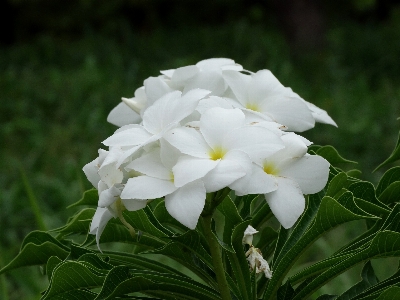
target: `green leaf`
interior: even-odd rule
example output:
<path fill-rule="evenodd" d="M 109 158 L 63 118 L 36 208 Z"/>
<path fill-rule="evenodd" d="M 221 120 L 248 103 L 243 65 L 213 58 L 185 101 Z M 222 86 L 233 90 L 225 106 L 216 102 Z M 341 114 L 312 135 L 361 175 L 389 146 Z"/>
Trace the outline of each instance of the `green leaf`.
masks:
<path fill-rule="evenodd" d="M 110 264 L 105 261 L 99 256 L 97 254 L 91 253 L 86 253 L 78 258 L 78 262 L 79 262 L 83 264 L 90 265 L 98 269 L 111 270 L 113 267 L 114 266 Z"/>
<path fill-rule="evenodd" d="M 316 153 L 326 159 L 330 164 L 335 165 L 339 163 L 352 163 L 356 164 L 358 163 L 354 161 L 348 160 L 339 155 L 339 154 L 336 149 L 333 146 L 327 145 L 319 148 L 316 152 Z"/>
<path fill-rule="evenodd" d="M 51 256 L 48 260 L 46 264 L 46 271 L 48 278 L 49 282 L 51 280 L 53 269 L 62 262 L 62 260 L 56 256 Z"/>
<path fill-rule="evenodd" d="M 326 196 L 330 196 L 335 199 L 335 195 L 340 192 L 343 188 L 345 188 L 349 185 L 348 181 L 348 177 L 346 173 L 342 172 L 338 174 L 330 181 L 330 182 L 327 189 Z"/>
<path fill-rule="evenodd" d="M 66 293 L 69 295 L 73 292 L 80 290 L 83 288 L 88 288 L 102 286 L 105 278 L 105 276 L 98 276 L 101 272 L 94 267 L 90 267 L 90 268 L 83 264 L 75 261 L 65 261 L 57 266 L 54 270 L 52 278 L 49 286 L 42 298 L 43 300 L 47 300 L 59 298 L 63 297 L 66 298 Z"/>
<path fill-rule="evenodd" d="M 337 295 L 333 295 L 325 294 L 320 296 L 315 300 L 333 300 L 337 298 Z"/>
<path fill-rule="evenodd" d="M 371 217 L 368 216 L 355 214 L 340 204 L 333 198 L 325 196 L 322 200 L 316 216 L 312 225 L 302 237 L 286 252 L 280 252 L 284 253 L 279 261 L 274 268 L 274 274 L 271 279 L 266 292 L 264 295 L 264 299 L 270 299 L 277 291 L 280 285 L 290 268 L 301 254 L 323 233 L 331 229 L 340 224 L 347 222 Z"/>
<path fill-rule="evenodd" d="M 352 184 L 348 187 L 348 190 L 352 192 L 355 198 L 363 199 L 364 200 L 382 208 L 386 210 L 389 210 L 389 208 L 378 200 L 376 197 L 375 193 L 375 189 L 372 183 L 364 181 L 359 181 L 361 182 L 356 182 Z"/>
<path fill-rule="evenodd" d="M 248 263 L 245 256 L 244 249 L 242 243 L 244 232 L 250 223 L 250 220 L 245 220 L 236 226 L 233 231 L 232 236 L 232 243 L 235 253 L 229 252 L 225 252 L 228 258 L 233 271 L 234 277 L 235 278 L 240 291 L 241 299 L 245 300 L 249 298 L 252 293 L 251 288 L 251 278 Z"/>
<path fill-rule="evenodd" d="M 380 194 L 379 199 L 381 202 L 387 205 L 396 202 L 398 202 L 400 197 L 400 181 L 396 181 L 392 183 Z"/>
<path fill-rule="evenodd" d="M 160 201 L 156 206 L 153 211 L 153 213 L 155 217 L 165 228 L 166 225 L 170 229 L 171 229 L 177 233 L 183 233 L 187 231 L 187 228 L 170 215 L 166 209 L 165 205 L 165 201 Z"/>
<path fill-rule="evenodd" d="M 375 299 L 377 295 L 381 294 L 382 292 L 383 291 L 392 286 L 399 286 L 400 284 L 400 270 L 385 280 L 382 281 L 370 287 L 360 294 L 353 298 L 354 300 L 359 299 L 365 299 L 369 296 L 374 295 L 375 298 L 371 299 Z"/>
<path fill-rule="evenodd" d="M 85 191 L 81 199 L 78 201 L 68 206 L 67 208 L 70 208 L 83 205 L 93 206 L 97 207 L 99 196 L 98 198 L 98 193 L 97 189 L 93 189 L 95 188 Z"/>
<path fill-rule="evenodd" d="M 87 289 L 78 289 L 80 290 L 75 290 L 67 291 L 59 295 L 55 295 L 51 297 L 51 300 L 67 300 L 65 299 L 72 300 L 93 300 L 96 298 L 97 294 Z"/>
<path fill-rule="evenodd" d="M 10 263 L 0 270 L 0 274 L 13 269 L 21 267 L 36 265 L 41 265 L 46 263 L 50 257 L 55 256 L 59 257 L 61 259 L 65 259 L 69 253 L 62 248 L 55 244 L 51 242 L 44 242 L 43 244 L 37 245 L 33 243 L 27 243 L 24 247 L 20 252 Z"/>
<path fill-rule="evenodd" d="M 362 280 L 353 286 L 336 299 L 339 300 L 350 300 L 364 291 L 371 286 L 377 284 L 378 282 L 378 278 L 377 278 L 373 269 L 370 261 L 368 261 L 364 266 L 362 270 L 361 275 Z"/>
<path fill-rule="evenodd" d="M 368 247 L 355 253 L 337 264 L 332 266 L 327 270 L 312 281 L 292 299 L 295 300 L 304 299 L 308 297 L 319 288 L 326 283 L 353 266 L 361 262 L 369 260 L 373 258 L 383 257 L 400 256 L 400 233 L 389 231 L 381 231 L 375 236 Z"/>
<path fill-rule="evenodd" d="M 287 282 L 279 288 L 277 294 L 277 300 L 290 300 L 293 298 L 294 294 L 294 290 L 292 286 L 289 281 L 285 281 Z"/>
<path fill-rule="evenodd" d="M 388 300 L 399 299 L 400 297 L 400 287 L 391 287 L 387 289 L 376 299 L 379 300 Z"/>
<path fill-rule="evenodd" d="M 395 147 L 392 153 L 391 154 L 388 159 L 387 159 L 376 168 L 373 172 L 377 171 L 379 169 L 384 166 L 388 164 L 396 161 L 400 159 L 400 133 L 399 131 L 399 136 Z"/>
<path fill-rule="evenodd" d="M 221 245 L 228 251 L 234 252 L 232 244 L 232 233 L 234 229 L 237 225 L 243 221 L 235 205 L 229 196 L 227 196 L 217 208 L 224 216 L 224 225 L 223 238 L 222 240 L 225 245 Z M 218 236 L 216 236 L 220 243 L 221 244 L 220 240 Z"/>
<path fill-rule="evenodd" d="M 32 243 L 38 245 L 42 244 L 46 242 L 49 242 L 54 244 L 65 250 L 70 250 L 67 246 L 63 244 L 48 233 L 47 232 L 39 231 L 32 231 L 25 237 L 21 245 L 21 251 L 27 244 Z"/>
<path fill-rule="evenodd" d="M 386 171 L 384 175 L 381 178 L 378 184 L 376 190 L 376 194 L 378 198 L 382 193 L 388 186 L 394 182 L 399 181 L 400 181 L 400 167 L 398 166 L 396 166 Z"/>
<path fill-rule="evenodd" d="M 346 171 L 346 173 L 347 175 L 352 177 L 353 178 L 357 179 L 361 178 L 362 172 L 361 170 L 355 169 L 351 169 L 353 170 Z"/>
<path fill-rule="evenodd" d="M 95 212 L 95 209 L 91 208 L 86 208 L 78 212 L 71 218 L 70 219 L 66 225 L 57 229 L 51 230 L 59 233 L 58 237 L 59 239 L 69 234 L 87 234 L 89 230 L 89 227 Z"/>
<path fill-rule="evenodd" d="M 300 219 L 297 223 L 292 231 L 284 230 L 282 226 L 279 232 L 278 240 L 276 246 L 273 260 L 271 265 L 276 265 L 280 261 L 284 254 L 286 254 L 289 249 L 293 247 L 303 235 L 310 225 L 317 213 L 319 209 L 320 205 L 325 193 L 325 190 L 323 190 L 318 193 L 310 195 L 306 198 L 306 208 Z"/>
<path fill-rule="evenodd" d="M 141 210 L 133 211 L 124 211 L 123 215 L 124 215 L 125 220 L 130 224 L 136 229 L 143 231 L 149 234 L 159 238 L 162 237 L 167 237 L 168 235 L 157 228 L 149 219 L 147 215 L 142 208 Z"/>

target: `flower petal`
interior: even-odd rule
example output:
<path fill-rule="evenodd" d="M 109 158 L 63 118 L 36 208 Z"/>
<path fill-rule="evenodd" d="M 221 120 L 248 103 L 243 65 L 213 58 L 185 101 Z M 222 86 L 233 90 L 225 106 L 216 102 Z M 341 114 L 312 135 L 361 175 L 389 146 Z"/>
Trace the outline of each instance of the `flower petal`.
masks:
<path fill-rule="evenodd" d="M 208 193 L 217 191 L 222 189 L 226 187 L 238 179 L 246 175 L 246 170 L 247 168 L 242 165 L 247 163 L 251 164 L 249 157 L 244 152 L 240 151 L 229 151 L 219 162 L 215 168 L 214 168 L 206 175 L 202 179 Z"/>
<path fill-rule="evenodd" d="M 201 116 L 200 123 L 200 130 L 208 144 L 213 148 L 216 147 L 221 147 L 221 139 L 225 136 L 231 131 L 245 125 L 245 117 L 243 113 L 240 109 L 227 109 L 216 107 L 208 110 Z"/>
<path fill-rule="evenodd" d="M 211 149 L 204 139 L 202 135 L 196 129 L 183 127 L 179 127 L 172 130 L 168 132 L 163 136 L 171 145 L 175 147 L 180 151 L 185 154 L 201 158 L 209 158 L 209 154 Z"/>
<path fill-rule="evenodd" d="M 119 197 L 122 191 L 114 186 L 112 186 L 112 187 L 101 192 L 99 196 L 98 206 L 101 207 L 107 207 L 113 204 Z"/>
<path fill-rule="evenodd" d="M 98 174 L 98 168 L 99 170 L 98 161 L 99 160 L 97 157 L 96 159 L 85 165 L 82 170 L 85 174 L 87 178 L 92 184 L 93 186 L 97 188 L 98 182 L 100 181 L 100 177 Z"/>
<path fill-rule="evenodd" d="M 193 77 L 200 71 L 198 67 L 194 65 L 190 65 L 188 66 L 182 67 L 175 70 L 172 75 L 171 80 L 175 82 L 180 82 L 185 81 Z"/>
<path fill-rule="evenodd" d="M 144 81 L 144 85 L 146 93 L 147 99 L 147 105 L 150 106 L 157 100 L 166 94 L 172 92 L 173 90 L 168 85 L 163 78 L 164 77 L 158 76 L 160 77 L 150 77 Z"/>
<path fill-rule="evenodd" d="M 313 116 L 316 122 L 332 125 L 336 127 L 338 127 L 335 121 L 330 117 L 326 111 L 322 109 L 311 103 L 304 100 L 309 109 L 310 109 Z"/>
<path fill-rule="evenodd" d="M 240 73 L 235 71 L 229 71 L 223 71 L 223 77 L 229 86 L 240 103 L 244 106 L 247 104 L 248 98 L 248 87 L 251 80 L 251 76 Z"/>
<path fill-rule="evenodd" d="M 123 102 L 121 102 L 113 109 L 112 109 L 107 118 L 107 121 L 112 124 L 120 127 L 126 125 L 134 123 L 139 123 L 141 122 L 141 118 L 139 114 L 134 111 L 128 106 Z"/>
<path fill-rule="evenodd" d="M 298 183 L 304 195 L 305 194 L 313 194 L 318 192 L 322 190 L 325 186 L 327 182 L 329 174 L 329 162 L 320 156 L 316 155 L 307 155 L 299 159 L 294 160 L 293 163 L 289 164 L 281 171 L 280 175 L 287 177 Z"/>
<path fill-rule="evenodd" d="M 254 126 L 248 125 L 231 131 L 224 137 L 222 145 L 228 149 L 235 149 L 240 150 L 248 154 L 253 162 L 258 162 L 267 156 L 272 154 L 284 148 L 283 142 L 280 137 L 273 132 L 267 129 L 260 126 Z"/>
<path fill-rule="evenodd" d="M 171 194 L 165 197 L 165 202 L 166 208 L 170 215 L 187 227 L 191 229 L 195 229 L 199 218 L 205 204 L 206 195 L 206 191 L 204 185 L 201 180 L 196 180 L 180 188 Z"/>
<path fill-rule="evenodd" d="M 109 146 L 134 146 L 139 145 L 147 141 L 151 136 L 151 135 L 146 129 L 141 126 L 137 126 L 132 128 L 114 133 L 114 134 L 105 140 L 103 142 L 104 145 Z"/>
<path fill-rule="evenodd" d="M 147 176 L 137 176 L 139 177 L 129 178 L 121 194 L 121 199 L 154 199 L 159 198 L 174 192 L 177 188 L 171 181 L 167 180 L 160 179 Z"/>
<path fill-rule="evenodd" d="M 205 159 L 193 157 L 185 155 L 180 157 L 177 163 L 173 168 L 174 178 L 174 183 L 177 187 L 181 187 L 195 180 L 202 178 L 209 172 L 218 165 L 218 161 L 216 161 L 209 159 Z"/>
<path fill-rule="evenodd" d="M 241 196 L 251 194 L 263 194 L 271 192 L 277 190 L 278 186 L 274 177 L 264 172 L 262 168 L 257 165 L 252 164 L 252 168 L 251 172 L 248 172 L 244 177 L 240 178 L 228 186 L 235 191 L 236 195 Z"/>
<path fill-rule="evenodd" d="M 214 107 L 218 107 L 227 109 L 231 109 L 233 108 L 231 104 L 224 98 L 215 96 L 211 96 L 207 98 L 200 101 L 196 109 L 196 110 L 202 114 L 209 109 Z"/>
<path fill-rule="evenodd" d="M 285 229 L 291 228 L 303 212 L 305 208 L 305 200 L 301 190 L 298 184 L 292 180 L 287 178 L 281 177 L 276 177 L 278 184 L 278 188 L 277 190 L 264 195 L 273 213 L 278 220 Z"/>
<path fill-rule="evenodd" d="M 92 220 L 92 222 L 90 228 L 90 234 L 96 234 L 96 241 L 98 249 L 101 251 L 99 244 L 100 238 L 109 220 L 113 217 L 112 215 L 107 208 L 102 208 L 98 207 Z"/>
<path fill-rule="evenodd" d="M 128 211 L 136 211 L 145 208 L 147 204 L 147 202 L 146 200 L 130 199 L 121 199 L 125 207 Z"/>
<path fill-rule="evenodd" d="M 160 154 L 160 149 L 156 147 L 156 149 L 134 160 L 125 167 L 126 170 L 134 170 L 151 177 L 167 180 L 171 179 L 171 171 L 166 168 L 161 161 Z"/>
<path fill-rule="evenodd" d="M 301 132 L 313 128 L 315 125 L 315 121 L 310 111 L 303 101 L 299 98 L 295 97 L 289 97 L 282 95 L 277 95 L 266 98 L 262 105 L 262 111 L 272 116 L 275 121 L 288 127 L 289 130 L 294 131 Z"/>

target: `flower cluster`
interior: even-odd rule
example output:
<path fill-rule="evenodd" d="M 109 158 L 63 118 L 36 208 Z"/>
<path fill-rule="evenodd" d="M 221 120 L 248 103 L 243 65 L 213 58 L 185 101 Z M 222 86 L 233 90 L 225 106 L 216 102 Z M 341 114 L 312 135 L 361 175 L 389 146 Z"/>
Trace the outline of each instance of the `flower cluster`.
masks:
<path fill-rule="evenodd" d="M 305 208 L 304 194 L 312 194 L 320 191 L 328 181 L 329 163 L 321 157 L 307 154 L 307 147 L 312 143 L 296 133 L 313 128 L 316 121 L 337 126 L 325 111 L 307 102 L 289 88 L 283 86 L 269 70 L 262 70 L 255 73 L 243 70 L 242 66 L 229 59 L 206 59 L 194 65 L 161 72 L 160 76 L 146 79 L 143 86 L 137 89 L 133 98 L 122 98 L 122 102 L 110 112 L 108 121 L 120 127 L 115 133 L 102 142 L 109 150 L 100 149 L 98 157 L 83 168 L 88 179 L 99 191 L 98 208 L 92 221 L 90 232 L 96 235 L 97 243 L 107 223 L 111 218 L 119 217 L 124 223 L 122 211 L 126 209 L 132 211 L 143 209 L 151 199 L 164 198 L 167 211 L 178 221 L 190 229 L 194 229 L 203 210 L 207 193 L 212 193 L 228 187 L 240 196 L 250 194 L 263 194 L 272 211 L 283 227 L 288 228 L 294 224 Z"/>

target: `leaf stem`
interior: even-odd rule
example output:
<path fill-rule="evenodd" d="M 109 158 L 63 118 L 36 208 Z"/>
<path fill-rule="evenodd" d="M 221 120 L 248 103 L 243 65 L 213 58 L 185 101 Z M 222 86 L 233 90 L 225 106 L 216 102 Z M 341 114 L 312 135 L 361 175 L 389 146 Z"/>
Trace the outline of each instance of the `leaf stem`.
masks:
<path fill-rule="evenodd" d="M 210 250 L 214 267 L 214 272 L 215 272 L 220 293 L 223 300 L 231 300 L 230 292 L 227 280 L 225 276 L 225 270 L 223 265 L 221 249 L 217 240 L 211 229 L 212 215 L 206 215 L 202 217 L 204 233 L 206 239 L 209 245 Z"/>

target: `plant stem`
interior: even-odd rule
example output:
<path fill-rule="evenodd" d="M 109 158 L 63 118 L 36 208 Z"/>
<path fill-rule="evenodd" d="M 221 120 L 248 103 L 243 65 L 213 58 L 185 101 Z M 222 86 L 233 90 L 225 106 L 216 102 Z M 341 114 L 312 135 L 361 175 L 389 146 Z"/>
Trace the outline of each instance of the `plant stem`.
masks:
<path fill-rule="evenodd" d="M 202 217 L 203 224 L 204 234 L 209 246 L 213 262 L 214 268 L 214 272 L 215 272 L 220 293 L 223 300 L 231 300 L 230 291 L 225 275 L 225 270 L 223 264 L 222 257 L 221 248 L 216 238 L 211 229 L 212 216 L 211 214 Z"/>

